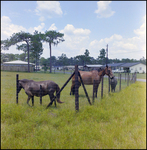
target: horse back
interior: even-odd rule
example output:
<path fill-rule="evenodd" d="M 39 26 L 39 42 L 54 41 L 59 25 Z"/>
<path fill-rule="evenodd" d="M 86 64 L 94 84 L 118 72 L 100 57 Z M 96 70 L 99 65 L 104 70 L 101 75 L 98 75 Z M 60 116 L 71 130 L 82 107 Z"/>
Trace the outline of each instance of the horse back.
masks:
<path fill-rule="evenodd" d="M 27 95 L 30 96 L 35 96 L 39 97 L 40 95 L 40 84 L 42 87 L 42 96 L 49 94 L 50 92 L 54 92 L 56 90 L 57 86 L 58 85 L 54 82 L 49 80 L 45 81 L 41 81 L 35 82 L 37 81 L 30 80 L 28 83 L 27 81 L 24 87 L 24 89 Z"/>

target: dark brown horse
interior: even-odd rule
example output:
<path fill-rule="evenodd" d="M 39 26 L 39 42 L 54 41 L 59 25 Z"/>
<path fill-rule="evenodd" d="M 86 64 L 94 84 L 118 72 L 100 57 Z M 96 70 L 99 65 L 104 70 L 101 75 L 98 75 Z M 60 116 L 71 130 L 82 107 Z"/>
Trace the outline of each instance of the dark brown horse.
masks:
<path fill-rule="evenodd" d="M 93 70 L 89 72 L 85 71 L 79 71 L 82 78 L 84 84 L 87 85 L 93 85 L 94 79 L 95 81 L 94 91 L 96 98 L 97 96 L 98 87 L 101 81 L 102 76 L 106 75 L 105 74 L 109 76 L 111 78 L 115 77 L 114 76 L 112 72 L 111 67 L 106 66 L 105 68 L 100 68 L 97 70 Z M 75 74 L 72 78 L 72 84 L 71 88 L 70 95 L 72 94 L 73 96 L 75 93 Z M 80 87 L 81 83 L 79 76 L 78 79 L 79 85 Z"/>
<path fill-rule="evenodd" d="M 40 97 L 40 84 L 42 87 L 42 94 L 41 94 L 42 96 L 49 95 L 51 101 L 54 97 L 54 93 L 56 90 L 56 95 L 60 89 L 58 85 L 54 82 L 49 80 L 45 81 L 41 81 L 37 82 L 32 80 L 24 79 L 20 80 L 19 79 L 18 88 L 18 94 L 22 88 L 24 89 L 26 94 L 28 95 L 27 103 L 30 107 L 29 102 L 30 98 L 32 98 L 32 107 L 34 104 L 34 96 Z M 60 103 L 64 103 L 60 101 L 60 94 L 58 94 L 57 97 L 57 102 Z"/>

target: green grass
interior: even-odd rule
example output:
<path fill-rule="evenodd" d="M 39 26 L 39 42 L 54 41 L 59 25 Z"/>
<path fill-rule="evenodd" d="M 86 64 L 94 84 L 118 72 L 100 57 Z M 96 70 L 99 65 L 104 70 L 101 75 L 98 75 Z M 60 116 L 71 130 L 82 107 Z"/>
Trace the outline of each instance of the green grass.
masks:
<path fill-rule="evenodd" d="M 75 97 L 69 95 L 71 84 L 71 80 L 67 85 L 61 94 L 61 101 L 65 102 L 62 104 L 57 104 L 56 108 L 54 104 L 47 109 L 46 108 L 49 102 L 49 97 L 45 95 L 42 99 L 43 104 L 41 107 L 39 103 L 39 98 L 35 97 L 34 100 L 34 107 L 30 107 L 26 104 L 27 96 L 23 89 L 19 94 L 19 104 L 16 105 L 16 72 L 1 72 L 1 149 L 44 149 L 57 148 L 62 149 L 71 148 L 78 149 L 76 148 L 95 149 L 108 149 L 112 148 L 132 149 L 142 149 L 146 148 L 146 83 L 141 82 L 137 82 L 128 86 L 126 82 L 122 80 L 122 89 L 119 93 L 119 81 L 117 86 L 116 93 L 112 93 L 108 94 L 108 79 L 104 78 L 104 97 L 102 100 L 100 96 L 101 88 L 101 84 L 99 87 L 98 96 L 95 100 L 94 105 L 90 106 L 85 95 L 82 86 L 79 90 L 79 112 L 75 113 Z M 28 79 L 32 79 L 36 81 L 47 80 L 54 80 L 61 88 L 70 75 L 64 74 L 54 74 L 32 73 L 19 73 L 19 79 L 27 78 Z M 90 98 L 92 101 L 92 86 L 86 86 Z"/>

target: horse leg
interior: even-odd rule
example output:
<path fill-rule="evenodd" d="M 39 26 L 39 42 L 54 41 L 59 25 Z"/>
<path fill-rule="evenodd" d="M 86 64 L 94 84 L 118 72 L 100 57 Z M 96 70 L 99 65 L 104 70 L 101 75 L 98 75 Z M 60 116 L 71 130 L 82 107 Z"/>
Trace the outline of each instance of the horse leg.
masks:
<path fill-rule="evenodd" d="M 29 102 L 30 98 L 28 95 L 27 104 L 30 106 Z"/>
<path fill-rule="evenodd" d="M 34 96 L 32 96 L 32 106 L 34 106 Z"/>
<path fill-rule="evenodd" d="M 95 98 L 96 97 L 97 98 L 98 86 L 98 85 L 97 83 L 94 87 Z"/>
<path fill-rule="evenodd" d="M 51 92 L 49 94 L 50 100 L 51 102 L 54 97 L 54 94 Z M 54 100 L 54 103 L 56 107 L 56 100 Z"/>
<path fill-rule="evenodd" d="M 73 83 L 71 87 L 70 96 L 71 94 L 74 95 L 75 93 L 75 85 Z"/>

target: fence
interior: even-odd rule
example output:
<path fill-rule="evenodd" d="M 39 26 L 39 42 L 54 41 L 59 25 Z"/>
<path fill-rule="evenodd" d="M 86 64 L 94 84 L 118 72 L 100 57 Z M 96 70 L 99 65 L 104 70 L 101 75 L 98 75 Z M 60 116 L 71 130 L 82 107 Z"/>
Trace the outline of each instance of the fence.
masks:
<path fill-rule="evenodd" d="M 135 73 L 130 74 L 128 73 L 119 73 L 117 77 L 116 76 L 117 80 L 117 85 L 115 91 L 118 92 L 125 88 L 131 84 L 136 82 L 137 78 L 137 74 Z M 108 87 L 108 93 L 106 93 L 105 94 L 109 94 L 111 90 L 110 81 L 111 79 L 107 76 L 106 75 L 103 79 L 103 76 L 100 85 L 101 83 L 101 99 L 103 98 L 104 94 L 104 91 L 106 92 L 107 91 L 106 89 L 104 90 L 105 86 L 107 89 Z M 93 97 L 93 104 L 94 102 L 94 96 Z M 94 81 L 93 88 L 95 83 Z M 108 83 L 107 81 L 108 79 Z M 92 94 L 94 95 L 94 93 Z"/>
<path fill-rule="evenodd" d="M 79 109 L 79 84 L 78 77 L 80 78 L 84 91 L 90 105 L 91 105 L 91 102 L 87 92 L 84 84 L 82 80 L 82 78 L 78 70 L 78 65 L 76 65 L 75 68 L 75 70 L 69 78 L 62 87 L 56 94 L 49 104 L 48 104 L 46 108 L 47 108 L 51 105 L 52 105 L 53 102 L 55 102 L 55 107 L 56 105 L 56 104 L 55 100 L 57 96 L 64 88 L 72 78 L 75 74 L 75 110 L 78 111 Z M 122 79 L 124 80 L 125 84 L 123 83 L 125 85 L 129 86 L 130 83 L 132 83 L 136 82 L 136 73 L 132 74 L 132 78 L 131 79 L 129 73 L 127 74 L 125 74 L 125 79 L 123 76 L 123 79 L 121 73 L 119 73 L 118 76 L 119 91 L 121 91 L 122 87 Z M 109 77 L 105 78 L 103 77 L 102 75 L 101 84 L 101 99 L 103 98 L 104 92 L 104 85 L 106 86 L 106 84 L 104 84 L 104 83 L 107 79 L 108 80 L 107 84 L 108 91 L 107 93 L 111 92 L 110 91 L 111 86 L 110 85 L 110 79 Z M 19 80 L 19 76 L 20 75 L 16 74 L 16 102 L 18 105 L 18 94 L 19 88 L 18 90 Z M 40 104 L 42 104 L 42 87 L 40 84 Z M 94 79 L 93 86 L 93 96 L 92 94 L 93 103 L 94 105 L 94 89 L 96 82 Z M 34 99 L 32 99 L 32 106 L 34 103 Z M 105 80 L 104 82 L 104 78 Z"/>

